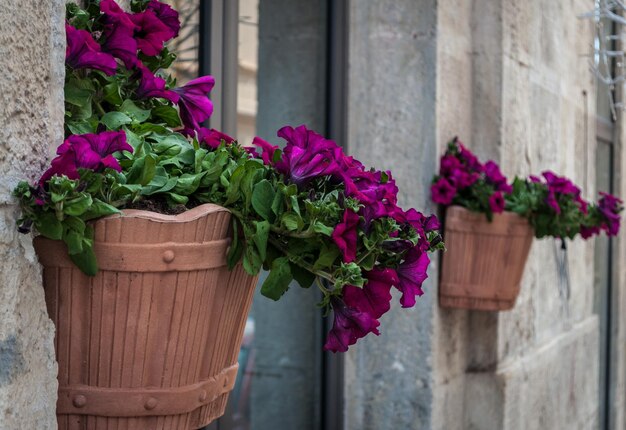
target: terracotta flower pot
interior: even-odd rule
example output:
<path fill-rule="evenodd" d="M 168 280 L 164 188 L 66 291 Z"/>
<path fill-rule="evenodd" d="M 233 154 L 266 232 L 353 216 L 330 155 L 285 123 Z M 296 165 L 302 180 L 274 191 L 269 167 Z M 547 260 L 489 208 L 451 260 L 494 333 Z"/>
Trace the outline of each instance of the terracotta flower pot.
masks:
<path fill-rule="evenodd" d="M 67 257 L 64 244 L 39 237 L 35 239 L 35 248 L 44 267 L 44 286 L 48 312 L 56 327 L 55 347 L 59 370 L 59 395 L 57 413 L 59 429 L 198 429 L 224 413 L 229 391 L 233 389 L 237 371 L 237 359 L 245 324 L 257 279 L 246 274 L 240 265 L 230 272 L 226 266 L 226 252 L 230 242 L 230 213 L 222 207 L 206 204 L 175 217 L 137 210 L 125 210 L 123 216 L 112 216 L 95 221 L 95 249 L 100 270 L 95 277 L 85 276 Z"/>
<path fill-rule="evenodd" d="M 446 209 L 444 240 L 447 250 L 443 255 L 443 262 L 440 275 L 439 300 L 441 306 L 446 307 L 493 311 L 509 310 L 513 307 L 519 292 L 522 275 L 533 239 L 533 229 L 526 220 L 516 214 L 507 212 L 494 215 L 493 221 L 489 222 L 484 214 L 479 214 L 458 206 L 451 206 Z"/>

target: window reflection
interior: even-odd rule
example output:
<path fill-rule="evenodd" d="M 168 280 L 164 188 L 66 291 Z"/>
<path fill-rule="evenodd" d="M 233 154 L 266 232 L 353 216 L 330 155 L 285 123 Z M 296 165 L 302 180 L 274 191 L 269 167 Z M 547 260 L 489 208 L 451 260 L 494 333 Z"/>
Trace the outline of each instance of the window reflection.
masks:
<path fill-rule="evenodd" d="M 242 144 L 250 144 L 256 133 L 257 99 L 258 42 L 258 0 L 239 0 L 239 26 L 238 73 L 237 127 L 237 137 Z"/>
<path fill-rule="evenodd" d="M 182 85 L 198 76 L 199 64 L 198 60 L 199 50 L 199 15 L 200 0 L 163 0 L 179 12 L 179 17 L 181 24 L 181 28 L 178 37 L 169 42 L 167 46 L 170 51 L 177 53 L 177 58 L 170 68 L 173 76 L 176 77 L 178 85 Z"/>

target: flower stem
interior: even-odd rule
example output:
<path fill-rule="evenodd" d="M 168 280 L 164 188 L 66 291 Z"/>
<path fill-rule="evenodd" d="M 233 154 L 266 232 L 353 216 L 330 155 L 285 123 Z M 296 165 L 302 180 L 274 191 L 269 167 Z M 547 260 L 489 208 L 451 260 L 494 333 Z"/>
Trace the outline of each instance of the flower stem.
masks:
<path fill-rule="evenodd" d="M 105 111 L 99 102 L 94 102 L 96 109 L 100 115 L 104 115 L 106 113 Z"/>
<path fill-rule="evenodd" d="M 315 275 L 321 278 L 324 278 L 333 284 L 337 281 L 335 279 L 330 273 L 316 269 L 311 264 L 307 262 L 299 256 L 293 254 L 283 247 L 281 243 L 275 239 L 270 237 L 269 242 L 279 250 L 293 263 L 301 267 Z"/>

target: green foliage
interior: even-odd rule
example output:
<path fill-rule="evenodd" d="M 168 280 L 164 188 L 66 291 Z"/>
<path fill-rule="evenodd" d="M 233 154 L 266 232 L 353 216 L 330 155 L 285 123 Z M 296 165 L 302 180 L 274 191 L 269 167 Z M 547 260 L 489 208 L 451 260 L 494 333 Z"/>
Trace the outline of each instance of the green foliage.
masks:
<path fill-rule="evenodd" d="M 536 238 L 550 237 L 565 238 L 573 239 L 579 232 L 581 226 L 588 216 L 582 211 L 572 195 L 557 193 L 557 200 L 560 210 L 560 214 L 547 204 L 549 190 L 545 184 L 528 181 L 518 178 L 513 181 L 513 192 L 506 196 L 507 210 L 518 214 L 528 219 L 534 229 Z"/>
<path fill-rule="evenodd" d="M 93 230 L 90 221 L 139 204 L 144 200 L 163 202 L 170 207 L 182 205 L 189 209 L 207 202 L 223 206 L 232 212 L 232 240 L 227 260 L 230 269 L 240 262 L 249 274 L 255 275 L 263 268 L 270 271 L 261 289 L 262 295 L 278 300 L 294 280 L 303 288 L 309 288 L 317 278 L 323 279 L 324 307 L 330 304 L 329 296 L 340 295 L 344 285 L 363 287 L 366 281 L 362 273 L 380 263 L 394 268 L 402 263 L 406 249 L 392 252 L 393 244 L 416 245 L 419 237 L 412 227 L 398 225 L 393 219 L 384 217 L 372 220 L 366 229 L 358 227 L 356 261 L 346 263 L 332 236 L 337 225 L 342 223 L 345 210 L 358 213 L 362 206 L 360 202 L 345 195 L 344 185 L 327 177 L 315 178 L 303 188 L 291 183 L 274 168 L 253 157 L 236 142 L 212 148 L 179 133 L 181 122 L 178 107 L 165 99 L 154 97 L 137 97 L 141 74 L 125 69 L 120 62 L 117 73 L 111 77 L 97 70 L 67 68 L 65 86 L 65 135 L 95 133 L 107 130 L 124 131 L 128 143 L 134 150 L 114 153 L 122 172 L 111 170 L 80 170 L 76 179 L 55 175 L 44 184 L 20 183 L 14 192 L 22 206 L 21 231 L 34 227 L 42 236 L 65 242 L 71 259 L 87 274 L 94 275 L 98 269 L 93 247 Z M 104 29 L 97 0 L 87 0 L 84 10 L 71 3 L 67 7 L 67 20 L 73 25 L 100 35 Z M 159 55 L 151 57 L 139 54 L 142 64 L 156 74 L 171 64 L 176 56 L 164 48 Z M 131 0 L 131 9 L 136 12 L 145 9 L 149 0 Z M 434 246 L 442 247 L 439 235 L 432 231 L 428 237 Z M 165 77 L 167 90 L 176 85 L 173 80 Z M 281 160 L 282 152 L 275 150 L 273 162 Z M 390 181 L 383 171 L 381 183 Z"/>

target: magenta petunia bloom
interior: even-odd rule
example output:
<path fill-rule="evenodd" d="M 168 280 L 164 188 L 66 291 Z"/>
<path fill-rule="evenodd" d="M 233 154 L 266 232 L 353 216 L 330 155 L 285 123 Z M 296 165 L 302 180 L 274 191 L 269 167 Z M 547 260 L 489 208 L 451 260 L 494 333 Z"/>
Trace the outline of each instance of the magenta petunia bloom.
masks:
<path fill-rule="evenodd" d="M 111 25 L 106 27 L 104 34 L 105 40 L 102 46 L 103 51 L 104 51 L 123 61 L 126 67 L 130 69 L 138 63 L 137 52 L 137 44 L 133 36 L 132 30 L 122 25 Z"/>
<path fill-rule="evenodd" d="M 165 87 L 166 83 L 164 79 L 155 75 L 146 67 L 140 64 L 137 66 L 139 77 L 139 86 L 136 92 L 137 96 L 141 98 L 164 98 L 176 103 L 179 101 L 179 97 L 177 93 L 171 90 L 167 90 Z"/>
<path fill-rule="evenodd" d="M 456 156 L 448 154 L 442 157 L 440 161 L 440 175 L 449 175 L 454 171 L 462 168 L 462 164 Z"/>
<path fill-rule="evenodd" d="M 339 299 L 332 299 L 331 303 L 333 308 L 334 318 L 333 327 L 328 333 L 326 342 L 323 349 L 328 351 L 337 352 L 343 352 L 347 351 L 349 346 L 354 344 L 359 339 L 370 333 L 379 334 L 377 327 L 381 324 L 376 319 L 372 318 L 369 314 L 350 307 Z"/>
<path fill-rule="evenodd" d="M 114 24 L 123 26 L 133 31 L 138 28 L 131 19 L 131 14 L 126 12 L 117 4 L 115 0 L 101 0 L 99 5 L 100 9 L 104 16 L 104 20 L 106 25 L 110 25 Z"/>
<path fill-rule="evenodd" d="M 457 140 L 457 143 L 459 152 L 459 156 L 464 162 L 471 171 L 478 172 L 483 172 L 483 165 L 479 161 L 475 154 L 468 150 L 461 142 L 462 141 Z"/>
<path fill-rule="evenodd" d="M 359 215 L 349 209 L 345 209 L 343 217 L 343 221 L 335 226 L 332 235 L 333 240 L 342 253 L 343 257 L 343 261 L 348 263 L 354 261 L 356 258 L 357 244 L 358 235 L 357 228 L 359 221 Z"/>
<path fill-rule="evenodd" d="M 89 68 L 102 71 L 108 75 L 112 75 L 116 73 L 117 63 L 114 57 L 107 53 L 101 52 L 101 46 L 95 41 L 90 33 L 84 30 L 79 30 L 68 24 L 65 25 L 66 31 L 67 42 L 65 63 L 75 69 Z"/>
<path fill-rule="evenodd" d="M 416 210 L 412 208 L 405 212 L 405 221 L 413 227 L 417 232 L 422 240 L 423 245 L 426 246 L 428 245 L 426 233 L 438 230 L 442 227 L 438 219 L 435 215 L 431 215 L 427 217 L 420 212 L 416 211 Z"/>
<path fill-rule="evenodd" d="M 561 177 L 550 171 L 546 171 L 542 173 L 546 181 L 549 193 L 546 202 L 549 206 L 553 208 L 558 215 L 561 211 L 558 202 L 558 196 L 561 194 L 573 196 L 581 211 L 586 214 L 588 211 L 588 204 L 581 196 L 581 191 L 572 181 L 565 177 Z"/>
<path fill-rule="evenodd" d="M 615 236 L 619 233 L 620 225 L 620 218 L 619 213 L 621 209 L 622 200 L 608 193 L 600 192 L 601 197 L 598 203 L 598 209 L 605 219 L 605 223 L 601 226 L 606 232 L 608 236 Z"/>
<path fill-rule="evenodd" d="M 217 149 L 223 141 L 227 144 L 232 144 L 236 140 L 226 134 L 214 129 L 208 129 L 201 126 L 198 130 L 198 139 L 199 143 L 205 145 L 210 148 Z"/>
<path fill-rule="evenodd" d="M 281 128 L 276 135 L 286 140 L 287 144 L 283 152 L 282 163 L 278 163 L 274 166 L 287 176 L 290 181 L 300 186 L 312 179 L 323 176 L 332 175 L 338 172 L 339 168 L 336 160 L 340 160 L 343 156 L 341 149 L 332 141 L 327 139 L 302 125 L 295 128 L 288 126 Z"/>
<path fill-rule="evenodd" d="M 213 105 L 207 94 L 213 89 L 216 80 L 211 76 L 205 76 L 192 80 L 182 87 L 172 89 L 180 98 L 178 102 L 181 119 L 185 128 L 193 130 L 199 129 L 202 122 L 209 118 L 213 111 Z"/>
<path fill-rule="evenodd" d="M 475 183 L 480 177 L 478 173 L 470 173 L 460 169 L 456 169 L 451 172 L 446 178 L 449 183 L 454 187 L 458 189 L 463 189 L 469 187 Z"/>
<path fill-rule="evenodd" d="M 559 205 L 556 197 L 556 193 L 554 191 L 550 190 L 546 199 L 546 204 L 554 210 L 556 214 L 560 214 L 561 213 L 561 209 Z"/>
<path fill-rule="evenodd" d="M 153 10 L 148 9 L 139 13 L 129 15 L 132 22 L 137 27 L 134 32 L 134 36 L 139 50 L 148 56 L 155 56 L 161 53 L 165 42 L 169 40 L 174 36 L 174 32 L 163 22 L 159 19 Z"/>
<path fill-rule="evenodd" d="M 367 281 L 364 286 L 360 288 L 353 286 L 345 286 L 343 290 L 343 297 L 346 305 L 350 307 L 369 314 L 373 319 L 378 319 L 390 309 L 390 302 L 392 297 L 390 291 L 391 287 L 399 283 L 398 277 L 395 271 L 389 268 L 382 269 L 374 268 L 373 270 L 365 273 Z"/>
<path fill-rule="evenodd" d="M 401 305 L 406 308 L 414 306 L 416 301 L 416 296 L 421 296 L 423 293 L 421 287 L 423 283 L 428 277 L 427 270 L 430 260 L 427 253 L 418 246 L 416 246 L 407 253 L 405 257 L 405 261 L 398 267 L 397 272 L 399 283 L 395 286 L 403 293 L 400 301 Z"/>
<path fill-rule="evenodd" d="M 257 136 L 253 140 L 253 145 L 254 145 L 262 150 L 261 155 L 260 155 L 265 165 L 272 164 L 275 151 L 280 148 L 276 145 L 273 145 L 261 138 Z"/>
<path fill-rule="evenodd" d="M 582 238 L 586 240 L 587 239 L 595 235 L 599 234 L 601 230 L 600 227 L 596 226 L 586 226 L 582 225 L 580 229 L 580 233 Z"/>
<path fill-rule="evenodd" d="M 82 168 L 100 171 L 108 167 L 121 172 L 121 167 L 118 161 L 112 154 L 119 151 L 127 151 L 132 152 L 133 148 L 127 143 L 124 131 L 108 131 L 96 134 L 71 135 L 58 147 L 57 152 L 58 156 L 52 160 L 51 167 L 44 173 L 39 182 L 42 185 L 54 175 L 64 175 L 71 179 L 75 179 L 79 178 L 78 169 Z"/>
<path fill-rule="evenodd" d="M 506 193 L 512 193 L 512 186 L 507 183 L 507 179 L 502 173 L 498 165 L 494 161 L 489 160 L 484 166 L 484 172 L 487 180 L 499 191 Z"/>
<path fill-rule="evenodd" d="M 497 191 L 490 196 L 489 200 L 489 204 L 490 208 L 493 213 L 500 213 L 504 211 L 505 207 L 505 201 L 501 192 Z"/>
<path fill-rule="evenodd" d="M 442 177 L 435 183 L 431 187 L 432 200 L 436 203 L 444 205 L 450 205 L 452 202 L 456 194 L 456 190 L 446 179 Z"/>
<path fill-rule="evenodd" d="M 146 9 L 153 11 L 159 20 L 169 28 L 172 33 L 172 38 L 178 36 L 181 24 L 180 24 L 178 12 L 168 5 L 157 0 L 151 0 Z"/>

